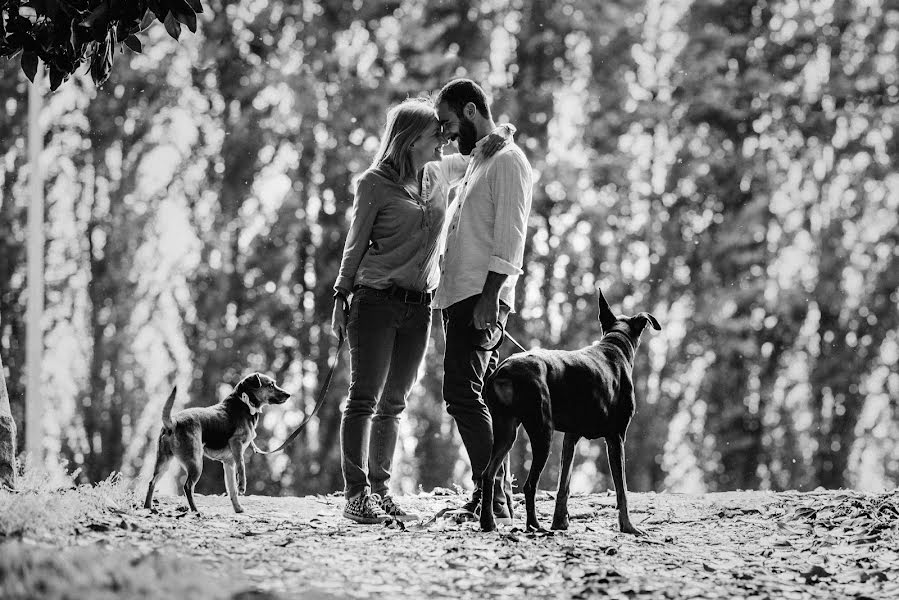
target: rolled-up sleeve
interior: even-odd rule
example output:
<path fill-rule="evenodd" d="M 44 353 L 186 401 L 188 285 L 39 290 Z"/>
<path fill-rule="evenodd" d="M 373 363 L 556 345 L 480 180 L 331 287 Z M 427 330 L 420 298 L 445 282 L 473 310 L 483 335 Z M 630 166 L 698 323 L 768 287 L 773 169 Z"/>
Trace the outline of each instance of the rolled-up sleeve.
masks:
<path fill-rule="evenodd" d="M 368 178 L 363 178 L 359 183 L 355 194 L 351 221 L 344 247 L 339 273 L 334 287 L 335 291 L 351 291 L 355 280 L 357 270 L 362 259 L 369 246 L 372 228 L 377 212 L 377 185 Z"/>
<path fill-rule="evenodd" d="M 523 253 L 527 226 L 527 219 L 530 209 L 532 194 L 532 184 L 530 168 L 518 154 L 509 152 L 498 155 L 491 167 L 492 172 L 488 178 L 491 186 L 491 194 L 495 204 L 493 247 L 489 262 L 488 271 L 514 276 L 522 274 Z"/>

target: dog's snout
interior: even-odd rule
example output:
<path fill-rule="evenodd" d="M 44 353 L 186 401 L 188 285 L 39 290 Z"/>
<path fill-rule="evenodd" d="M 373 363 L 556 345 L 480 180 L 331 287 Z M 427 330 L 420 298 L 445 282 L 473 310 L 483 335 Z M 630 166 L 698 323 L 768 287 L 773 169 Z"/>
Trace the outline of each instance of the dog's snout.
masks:
<path fill-rule="evenodd" d="M 286 402 L 290 397 L 291 393 L 281 388 L 276 386 L 275 388 L 276 394 L 275 402 L 279 404 Z"/>

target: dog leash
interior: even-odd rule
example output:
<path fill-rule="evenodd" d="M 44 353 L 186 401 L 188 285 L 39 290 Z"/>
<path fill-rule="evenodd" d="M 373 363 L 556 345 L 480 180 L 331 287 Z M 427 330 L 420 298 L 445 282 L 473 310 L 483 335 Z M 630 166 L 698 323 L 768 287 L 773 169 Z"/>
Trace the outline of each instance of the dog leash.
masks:
<path fill-rule="evenodd" d="M 501 324 L 500 326 L 502 333 L 497 343 L 491 347 L 487 348 L 480 346 L 479 347 L 483 350 L 491 352 L 496 350 L 504 343 L 504 338 L 509 340 L 511 342 L 522 352 L 529 352 L 514 337 L 509 334 L 505 327 L 505 324 Z"/>
<path fill-rule="evenodd" d="M 337 346 L 335 354 L 313 410 L 303 421 L 285 440 L 281 445 L 274 449 L 265 451 L 261 449 L 253 442 L 252 447 L 255 453 L 266 455 L 275 453 L 283 449 L 292 442 L 318 412 L 323 405 L 338 362 L 340 353 L 345 341 L 345 336 L 341 335 Z"/>
<path fill-rule="evenodd" d="M 524 348 L 522 344 L 521 344 L 505 330 L 505 327 L 503 327 L 503 335 L 519 349 L 523 352 L 528 352 L 528 350 Z"/>

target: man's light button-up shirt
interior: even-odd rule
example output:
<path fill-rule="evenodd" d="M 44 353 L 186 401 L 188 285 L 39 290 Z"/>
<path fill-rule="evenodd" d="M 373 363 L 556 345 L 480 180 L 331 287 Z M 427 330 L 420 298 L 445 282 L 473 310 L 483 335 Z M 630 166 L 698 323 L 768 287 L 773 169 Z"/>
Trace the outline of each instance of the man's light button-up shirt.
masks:
<path fill-rule="evenodd" d="M 514 310 L 514 290 L 522 265 L 528 215 L 532 198 L 532 170 L 522 150 L 513 143 L 508 144 L 488 160 L 480 157 L 480 149 L 486 138 L 478 143 L 457 197 L 450 208 L 451 218 L 440 284 L 435 299 L 435 307 L 444 308 L 482 292 L 489 271 L 508 275 L 500 291 L 499 299 Z"/>

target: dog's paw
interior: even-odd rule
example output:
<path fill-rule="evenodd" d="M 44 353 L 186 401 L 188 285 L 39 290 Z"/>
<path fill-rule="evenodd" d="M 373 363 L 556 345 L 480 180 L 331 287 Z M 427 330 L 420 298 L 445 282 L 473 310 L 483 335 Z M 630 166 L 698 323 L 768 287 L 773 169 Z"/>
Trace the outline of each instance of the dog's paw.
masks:
<path fill-rule="evenodd" d="M 495 531 L 497 528 L 495 522 L 491 521 L 487 522 L 481 520 L 480 526 L 482 531 L 487 532 Z"/>
<path fill-rule="evenodd" d="M 530 522 L 526 524 L 525 532 L 547 532 L 538 522 Z"/>
<path fill-rule="evenodd" d="M 569 530 L 569 521 L 568 516 L 564 518 L 560 518 L 554 519 L 550 529 L 554 530 Z"/>
<path fill-rule="evenodd" d="M 235 513 L 239 513 L 238 514 L 245 512 L 242 506 L 235 506 L 234 509 Z"/>

